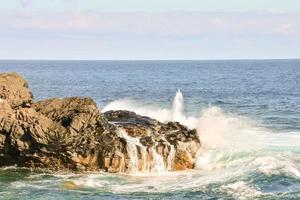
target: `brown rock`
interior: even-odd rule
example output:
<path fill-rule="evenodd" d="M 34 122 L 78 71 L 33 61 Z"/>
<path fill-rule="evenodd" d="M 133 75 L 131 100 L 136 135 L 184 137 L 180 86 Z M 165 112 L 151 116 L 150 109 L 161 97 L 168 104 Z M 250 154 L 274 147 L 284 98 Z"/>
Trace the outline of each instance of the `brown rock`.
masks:
<path fill-rule="evenodd" d="M 0 74 L 0 99 L 3 100 L 8 101 L 11 106 L 14 107 L 20 106 L 27 107 L 32 103 L 33 98 L 32 94 L 29 90 L 27 81 L 22 78 L 22 77 L 15 73 L 2 73 L 4 74 Z"/>
<path fill-rule="evenodd" d="M 177 122 L 162 123 L 150 118 L 138 115 L 132 112 L 126 111 L 110 111 L 103 114 L 108 120 L 108 121 L 116 126 L 125 130 L 130 137 L 136 137 L 140 138 L 140 143 L 147 148 L 148 153 L 150 148 L 155 147 L 155 151 L 161 156 L 162 156 L 167 167 L 168 157 L 170 153 L 171 145 L 173 145 L 175 149 L 175 157 L 174 161 L 173 170 L 177 170 L 192 169 L 196 160 L 196 157 L 201 146 L 196 130 L 190 130 L 186 127 Z M 138 157 L 142 157 L 141 152 L 137 152 L 139 153 Z M 125 166 L 126 169 L 129 166 Z"/>
<path fill-rule="evenodd" d="M 181 170 L 193 168 L 198 151 L 201 145 L 195 130 L 191 130 L 177 122 L 161 123 L 148 117 L 141 116 L 129 111 L 112 111 L 102 114 L 97 107 L 95 102 L 90 98 L 74 97 L 61 99 L 55 98 L 33 103 L 33 98 L 28 88 L 27 81 L 18 75 L 14 74 L 0 74 L 0 166 L 16 165 L 39 169 L 83 171 L 92 170 L 104 170 L 110 172 L 128 172 L 132 170 L 143 170 L 152 171 L 161 159 L 166 168 L 173 170 Z"/>

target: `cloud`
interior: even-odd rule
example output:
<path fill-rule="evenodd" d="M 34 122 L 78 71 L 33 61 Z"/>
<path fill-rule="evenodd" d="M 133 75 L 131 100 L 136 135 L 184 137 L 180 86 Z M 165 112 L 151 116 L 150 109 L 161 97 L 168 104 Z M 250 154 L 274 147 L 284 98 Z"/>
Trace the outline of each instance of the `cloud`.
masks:
<path fill-rule="evenodd" d="M 277 12 L 176 12 L 68 12 L 41 12 L 25 9 L 21 11 L 0 11 L 0 58 L 20 57 L 25 58 L 82 58 L 91 59 L 100 57 L 104 59 L 129 59 L 140 58 L 144 59 L 161 58 L 173 59 L 184 58 L 188 59 L 201 58 L 265 58 L 299 57 L 300 39 L 300 12 L 291 13 Z"/>
<path fill-rule="evenodd" d="M 250 35 L 255 36 L 265 35 L 282 36 L 300 36 L 300 13 L 268 13 L 248 12 L 244 13 L 240 12 L 169 12 L 158 12 L 154 13 L 142 12 L 130 12 L 132 13 L 120 12 L 35 12 L 25 11 L 23 12 L 2 12 L 0 15 L 0 30 L 17 30 L 20 32 L 27 32 L 28 30 L 37 31 L 58 32 L 62 31 L 75 33 L 85 35 L 97 35 L 101 34 L 114 35 L 142 36 L 181 37 L 201 37 L 209 35 L 236 36 Z"/>
<path fill-rule="evenodd" d="M 32 0 L 19 0 L 19 1 L 22 6 L 23 7 L 27 7 L 31 5 L 32 5 Z"/>

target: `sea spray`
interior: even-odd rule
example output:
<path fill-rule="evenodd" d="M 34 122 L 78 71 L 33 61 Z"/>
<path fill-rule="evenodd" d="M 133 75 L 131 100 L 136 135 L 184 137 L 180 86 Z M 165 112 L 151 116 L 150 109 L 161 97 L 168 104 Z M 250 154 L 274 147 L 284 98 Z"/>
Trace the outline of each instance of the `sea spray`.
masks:
<path fill-rule="evenodd" d="M 220 148 L 218 149 L 231 148 L 248 149 L 250 148 L 259 147 L 261 140 L 261 134 L 258 134 L 263 130 L 259 127 L 258 123 L 244 117 L 235 116 L 232 114 L 230 115 L 223 112 L 221 108 L 214 106 L 206 108 L 202 111 L 200 116 L 197 121 L 197 131 L 200 136 L 203 147 L 208 148 Z"/>
<path fill-rule="evenodd" d="M 131 148 L 129 157 L 137 160 L 137 164 L 143 166 L 141 171 L 154 173 L 111 174 L 101 173 L 85 175 L 77 174 L 70 177 L 51 177 L 42 175 L 38 178 L 26 178 L 12 184 L 5 184 L 5 188 L 24 190 L 40 191 L 42 186 L 47 190 L 55 188 L 62 182 L 71 181 L 75 184 L 76 190 L 84 193 L 88 191 L 95 193 L 116 194 L 117 198 L 128 196 L 136 199 L 136 194 L 145 194 L 154 198 L 168 195 L 170 199 L 184 197 L 199 199 L 211 197 L 215 199 L 261 199 L 259 198 L 274 199 L 278 196 L 282 199 L 289 198 L 298 199 L 300 184 L 300 160 L 299 151 L 300 141 L 299 132 L 289 132 L 275 133 L 262 127 L 257 122 L 233 114 L 225 113 L 221 108 L 212 106 L 200 111 L 199 117 L 184 116 L 183 123 L 191 128 L 196 128 L 201 138 L 202 146 L 198 159 L 196 170 L 169 172 L 165 171 L 157 173 L 153 170 L 152 154 L 156 155 L 155 147 L 151 150 L 141 145 L 138 139 L 130 137 L 123 128 L 118 135 L 130 143 L 127 148 Z M 171 110 L 146 106 L 144 107 L 140 104 L 135 104 L 140 106 L 137 110 L 139 114 L 150 113 L 156 119 L 171 120 L 171 115 L 167 116 L 161 115 L 162 112 L 171 114 Z M 174 154 L 171 146 L 165 167 L 168 171 L 171 165 Z M 136 152 L 134 148 L 141 149 L 142 154 L 141 159 L 137 159 Z M 126 106 L 130 105 L 135 112 L 134 103 L 126 101 Z M 125 173 L 125 161 L 123 159 L 124 168 L 120 171 Z M 121 106 L 116 109 L 127 109 Z M 156 159 L 160 163 L 161 159 Z"/>
<path fill-rule="evenodd" d="M 104 109 L 103 111 L 121 109 L 126 109 L 137 113 L 138 114 L 148 116 L 163 122 L 167 122 L 175 120 L 191 128 L 195 128 L 200 138 L 202 146 L 201 151 L 198 158 L 199 168 L 214 168 L 229 157 L 231 157 L 242 151 L 250 151 L 261 148 L 264 144 L 265 138 L 269 136 L 263 128 L 256 122 L 246 118 L 223 112 L 221 108 L 215 106 L 211 106 L 199 112 L 199 116 L 187 116 L 184 112 L 184 101 L 182 92 L 178 90 L 174 98 L 171 109 L 155 107 L 156 106 L 143 106 L 143 104 L 130 100 L 119 100 L 109 103 Z M 171 159 L 173 152 L 171 152 L 169 160 Z M 205 164 L 208 166 L 203 166 Z"/>
<path fill-rule="evenodd" d="M 195 128 L 197 127 L 197 123 L 198 117 L 188 116 L 184 113 L 184 99 L 183 94 L 180 89 L 179 91 L 178 89 L 174 98 L 171 109 L 166 108 L 162 108 L 158 106 L 152 105 L 144 105 L 144 104 L 131 99 L 122 99 L 113 101 L 108 104 L 103 108 L 102 112 L 104 112 L 112 110 L 126 110 L 131 111 L 143 116 L 147 116 L 149 117 L 157 120 L 164 123 L 165 122 L 176 121 L 181 123 L 189 127 L 190 128 Z"/>
<path fill-rule="evenodd" d="M 184 116 L 183 112 L 184 110 L 184 101 L 182 92 L 179 89 L 176 93 L 175 97 L 173 101 L 171 112 L 171 120 L 169 121 L 182 121 L 182 119 Z"/>
<path fill-rule="evenodd" d="M 112 110 L 126 110 L 131 111 L 143 116 L 147 116 L 157 120 L 161 122 L 166 122 L 171 120 L 170 115 L 171 117 L 171 113 L 169 109 L 161 108 L 157 106 L 153 106 L 145 105 L 144 104 L 134 100 L 130 99 L 119 99 L 121 100 L 116 100 L 111 102 L 105 106 L 102 110 L 102 112 L 104 112 Z"/>
<path fill-rule="evenodd" d="M 137 113 L 138 114 L 151 117 L 159 121 L 164 122 L 177 121 L 186 126 L 192 129 L 196 129 L 199 135 L 203 147 L 212 148 L 246 148 L 259 146 L 264 135 L 265 130 L 255 121 L 248 118 L 225 113 L 222 109 L 216 106 L 211 106 L 199 112 L 199 116 L 187 116 L 184 111 L 184 101 L 182 92 L 178 90 L 174 98 L 171 109 L 157 107 L 155 106 L 145 106 L 132 100 L 120 100 L 114 101 L 105 106 L 103 110 L 104 112 L 110 110 L 129 110 Z"/>
<path fill-rule="evenodd" d="M 212 172 L 212 175 L 207 175 L 201 178 L 190 180 L 188 188 L 192 188 L 192 185 L 198 186 L 206 182 L 211 183 L 215 183 L 218 181 L 225 181 L 235 177 L 239 177 L 249 173 L 261 173 L 267 176 L 274 175 L 278 176 L 283 174 L 290 179 L 288 180 L 299 179 L 300 163 L 296 160 L 300 160 L 299 153 L 300 140 L 299 133 L 276 133 L 263 127 L 264 126 L 252 119 L 230 113 L 224 112 L 220 107 L 212 106 L 202 109 L 198 116 L 188 116 L 184 113 L 183 96 L 179 90 L 174 99 L 171 109 L 156 107 L 158 106 L 145 106 L 132 100 L 119 100 L 111 103 L 103 110 L 127 109 L 141 115 L 148 116 L 162 122 L 166 122 L 176 120 L 190 128 L 196 129 L 202 144 L 201 152 L 198 154 L 195 169 L 202 173 L 207 173 Z M 220 189 L 223 192 L 231 194 L 233 186 L 239 185 L 236 192 L 243 190 L 244 192 L 251 191 L 234 182 L 230 182 Z M 166 161 L 172 163 L 173 156 L 173 152 L 172 148 Z M 253 189 L 251 184 L 252 178 L 249 183 L 245 182 L 246 185 Z M 182 188 L 186 187 L 184 183 L 176 186 Z M 169 170 L 171 164 L 167 164 L 165 169 Z M 260 192 L 253 194 L 253 196 L 260 195 Z"/>
<path fill-rule="evenodd" d="M 118 95 L 138 96 L 142 89 L 146 89 L 140 97 L 148 102 L 153 98 L 156 102 L 164 100 L 174 84 L 188 87 L 190 99 L 184 102 L 191 102 L 190 108 L 198 109 L 198 105 L 206 101 L 216 102 L 220 107 L 209 106 L 194 116 L 187 115 L 188 118 L 194 118 L 198 121 L 191 126 L 198 129 L 203 147 L 200 155 L 203 159 L 202 168 L 194 170 L 158 173 L 136 174 L 115 174 L 98 172 L 93 173 L 58 175 L 50 173 L 44 174 L 24 171 L 24 169 L 10 167 L 0 170 L 0 199 L 17 199 L 21 197 L 25 199 L 77 199 L 81 198 L 108 199 L 300 199 L 300 179 L 298 175 L 300 167 L 299 84 L 299 60 L 269 61 L 255 61 L 169 62 L 144 62 L 133 63 L 129 62 L 81 63 L 76 68 L 76 73 L 70 73 L 69 63 L 64 62 L 52 64 L 57 67 L 45 68 L 50 64 L 43 62 L 26 63 L 27 67 L 21 67 L 13 60 L 10 65 L 7 61 L 1 66 L 2 71 L 23 71 L 24 75 L 29 74 L 33 81 L 37 76 L 35 84 L 39 99 L 49 96 L 74 95 L 74 90 L 68 90 L 70 87 L 57 87 L 57 82 L 69 86 L 75 80 L 80 83 L 86 81 L 84 86 L 89 86 L 94 90 L 89 90 L 81 85 L 76 93 L 86 93 L 90 96 L 95 96 L 98 103 L 114 98 Z M 120 101 L 120 109 L 135 111 L 139 108 L 139 114 L 149 116 L 160 121 L 170 120 L 171 102 L 169 107 L 150 106 L 134 100 Z M 228 113 L 228 109 L 232 112 L 246 113 L 255 119 L 264 120 L 271 129 L 264 129 L 247 119 L 233 113 Z M 77 187 L 73 189 L 61 188 L 61 182 L 70 180 L 75 182 Z M 39 80 L 50 80 L 50 88 L 45 95 L 44 91 Z M 82 75 L 82 71 L 87 74 L 91 71 L 95 73 L 88 80 Z M 151 87 L 153 78 L 163 79 L 157 82 L 156 87 Z M 132 78 L 126 81 L 121 80 L 130 73 Z M 155 97 L 147 98 L 147 94 L 155 94 Z M 59 69 L 59 76 L 53 73 Z M 64 89 L 57 92 L 57 88 Z M 101 91 L 100 95 L 94 92 Z M 103 93 L 105 98 L 100 97 Z M 193 113 L 199 112 L 195 109 Z M 211 99 L 215 97 L 221 99 Z M 129 110 L 125 108 L 131 106 Z M 69 77 L 64 79 L 60 77 Z"/>

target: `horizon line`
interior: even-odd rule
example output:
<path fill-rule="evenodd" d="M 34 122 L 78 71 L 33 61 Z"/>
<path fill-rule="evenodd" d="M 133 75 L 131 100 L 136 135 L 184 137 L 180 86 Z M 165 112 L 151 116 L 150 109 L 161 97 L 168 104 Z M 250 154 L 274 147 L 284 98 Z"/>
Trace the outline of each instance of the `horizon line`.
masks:
<path fill-rule="evenodd" d="M 300 56 L 299 58 L 225 58 L 205 59 L 54 59 L 50 58 L 48 59 L 25 59 L 21 58 L 11 59 L 1 59 L 0 57 L 0 61 L 242 61 L 251 60 L 255 61 L 278 60 L 300 60 Z"/>

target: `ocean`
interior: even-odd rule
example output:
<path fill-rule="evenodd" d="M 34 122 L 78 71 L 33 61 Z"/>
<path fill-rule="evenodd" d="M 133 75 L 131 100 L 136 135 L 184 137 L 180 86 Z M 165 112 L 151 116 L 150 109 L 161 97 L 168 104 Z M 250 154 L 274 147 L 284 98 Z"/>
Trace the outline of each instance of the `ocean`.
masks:
<path fill-rule="evenodd" d="M 36 101 L 53 97 L 88 96 L 93 98 L 101 111 L 121 109 L 128 110 L 165 122 L 170 120 L 171 107 L 182 94 L 183 98 L 179 105 L 183 108 L 178 121 L 191 128 L 196 128 L 202 143 L 202 149 L 197 160 L 197 164 L 194 170 L 175 172 L 161 171 L 156 173 L 109 174 L 104 172 L 79 174 L 39 173 L 13 167 L 0 168 L 0 199 L 162 199 L 300 199 L 300 60 L 233 60 L 201 61 L 23 61 L 1 60 L 0 65 L 0 72 L 17 72 L 26 78 Z"/>

